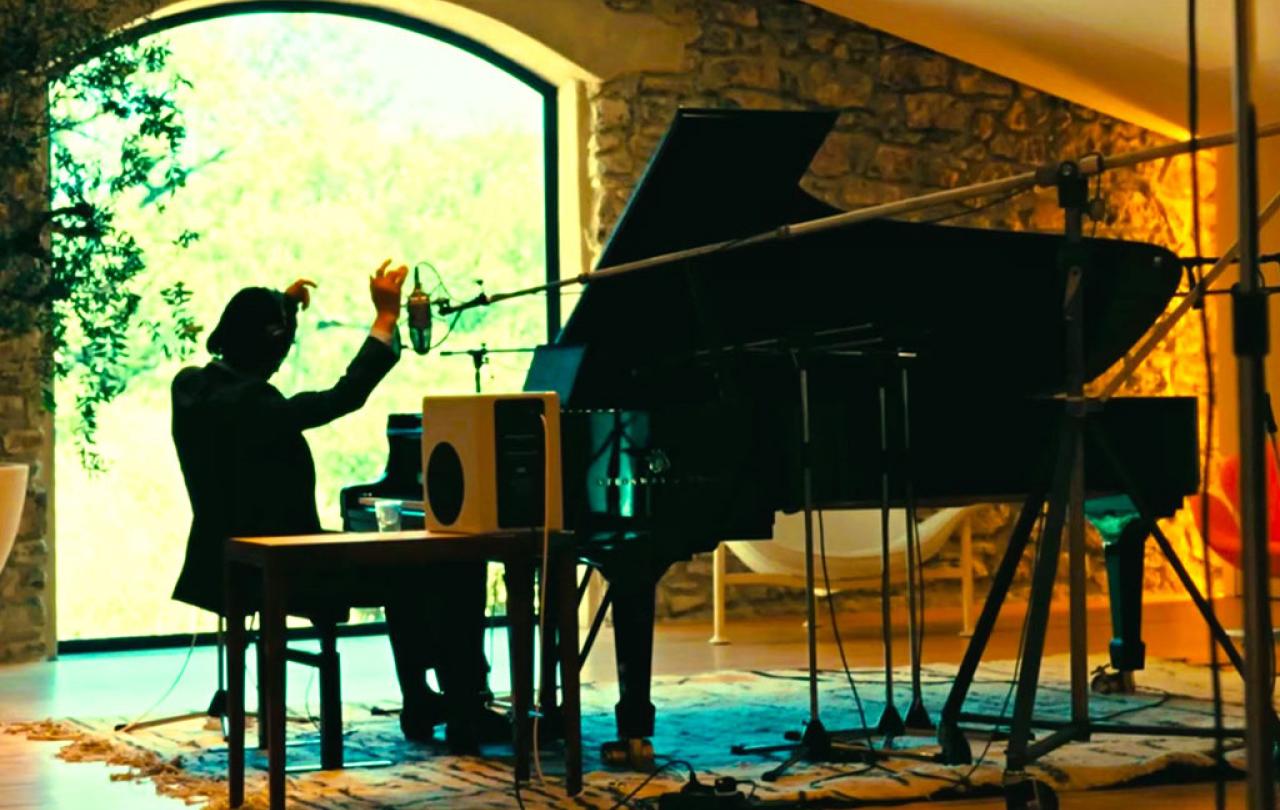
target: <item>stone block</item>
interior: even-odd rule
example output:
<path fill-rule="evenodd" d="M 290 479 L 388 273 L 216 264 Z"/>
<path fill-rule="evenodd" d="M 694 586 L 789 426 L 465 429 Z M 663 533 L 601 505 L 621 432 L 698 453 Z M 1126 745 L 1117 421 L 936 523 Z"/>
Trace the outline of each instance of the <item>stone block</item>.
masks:
<path fill-rule="evenodd" d="M 667 74 L 655 73 L 645 75 L 640 79 L 639 88 L 641 94 L 652 94 L 687 95 L 693 92 L 694 88 L 692 77 L 682 74 Z"/>
<path fill-rule="evenodd" d="M 832 52 L 836 42 L 836 35 L 833 31 L 820 29 L 808 32 L 805 36 L 805 43 L 808 48 L 815 52 L 824 54 Z"/>
<path fill-rule="evenodd" d="M 631 108 L 629 103 L 622 98 L 604 97 L 597 101 L 594 108 L 595 116 L 595 127 L 598 131 L 625 126 L 631 122 Z"/>
<path fill-rule="evenodd" d="M 781 83 L 779 67 L 776 59 L 738 57 L 734 56 L 708 59 L 703 63 L 701 74 L 704 85 L 710 88 L 729 87 L 743 87 L 762 90 L 778 90 Z"/>
<path fill-rule="evenodd" d="M 880 41 L 877 34 L 869 30 L 857 30 L 841 33 L 838 43 L 850 54 L 863 54 L 874 53 L 879 49 Z"/>
<path fill-rule="evenodd" d="M 892 182 L 914 181 L 918 176 L 920 169 L 920 156 L 917 150 L 899 146 L 881 145 L 876 150 L 870 168 L 871 175 Z"/>
<path fill-rule="evenodd" d="M 754 6 L 744 2 L 717 2 L 709 4 L 709 10 L 711 19 L 744 28 L 756 28 L 760 26 L 760 18 L 758 9 Z"/>
<path fill-rule="evenodd" d="M 838 199 L 842 207 L 849 209 L 861 208 L 876 204 L 904 199 L 908 196 L 907 190 L 899 186 L 860 177 L 849 177 L 839 188 Z"/>
<path fill-rule="evenodd" d="M 618 174 L 629 175 L 635 170 L 635 159 L 624 149 L 619 148 L 595 155 L 600 174 Z"/>
<path fill-rule="evenodd" d="M 907 127 L 914 130 L 927 129 L 937 129 L 955 132 L 961 132 L 967 129 L 972 111 L 968 105 L 949 94 L 940 92 L 911 93 L 904 97 Z"/>
<path fill-rule="evenodd" d="M 809 65 L 801 75 L 801 95 L 827 107 L 840 108 L 868 108 L 874 93 L 874 80 L 868 73 L 855 65 L 825 60 L 818 60 Z"/>
<path fill-rule="evenodd" d="M 881 82 L 892 89 L 911 91 L 942 88 L 947 86 L 950 75 L 950 63 L 944 56 L 913 48 L 899 47 L 880 55 L 879 78 Z"/>
<path fill-rule="evenodd" d="M 703 27 L 701 35 L 693 47 L 706 54 L 725 54 L 735 52 L 739 47 L 741 42 L 738 30 L 730 26 L 717 24 L 709 24 Z"/>
<path fill-rule="evenodd" d="M 735 107 L 743 109 L 804 109 L 805 105 L 777 93 L 743 89 L 729 89 L 720 93 L 720 97 Z"/>
<path fill-rule="evenodd" d="M 0 395 L 0 420 L 20 420 L 26 417 L 25 397 L 15 394 Z"/>
<path fill-rule="evenodd" d="M 958 67 L 955 74 L 953 86 L 956 92 L 962 95 L 981 95 L 1005 97 L 1012 97 L 1014 93 L 1014 85 L 1011 81 L 982 70 L 966 66 Z"/>
<path fill-rule="evenodd" d="M 619 130 L 615 129 L 607 132 L 596 132 L 592 134 L 589 143 L 589 148 L 592 153 L 602 153 L 625 146 L 625 139 Z"/>
<path fill-rule="evenodd" d="M 948 156 L 935 156 L 924 159 L 922 173 L 922 182 L 929 186 L 941 188 L 953 188 L 959 186 L 964 177 L 966 166 L 963 162 Z"/>
<path fill-rule="evenodd" d="M 44 443 L 44 436 L 42 430 L 29 428 L 16 428 L 4 432 L 3 445 L 5 451 L 16 456 L 28 456 L 33 455 L 41 449 Z"/>

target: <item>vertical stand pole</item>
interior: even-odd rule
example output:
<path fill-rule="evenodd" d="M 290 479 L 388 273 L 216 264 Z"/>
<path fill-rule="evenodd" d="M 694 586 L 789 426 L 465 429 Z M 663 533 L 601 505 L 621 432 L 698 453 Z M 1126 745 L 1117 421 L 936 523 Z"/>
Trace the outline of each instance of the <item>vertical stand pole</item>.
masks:
<path fill-rule="evenodd" d="M 804 361 L 796 355 L 799 366 L 799 374 L 802 432 L 802 482 L 804 505 L 806 600 L 810 711 L 809 730 L 814 733 L 822 728 L 819 713 L 817 674 L 816 606 L 815 589 L 813 522 L 812 452 L 810 426 L 808 371 Z"/>
<path fill-rule="evenodd" d="M 905 723 L 897 708 L 894 695 L 893 640 L 890 563 L 890 462 L 888 418 L 887 383 L 882 375 L 879 390 L 881 473 L 881 595 L 882 635 L 885 687 L 885 706 L 877 725 L 877 732 L 890 739 L 905 733 Z M 887 375 L 887 371 L 882 370 L 882 374 Z"/>
<path fill-rule="evenodd" d="M 1237 177 L 1239 189 L 1239 254 L 1240 278 L 1233 292 L 1234 348 L 1238 363 L 1242 570 L 1244 579 L 1245 671 L 1245 717 L 1262 719 L 1272 707 L 1272 629 L 1269 590 L 1270 567 L 1267 530 L 1267 476 L 1263 425 L 1265 380 L 1264 359 L 1267 352 L 1268 332 L 1266 295 L 1257 282 L 1258 252 L 1256 121 L 1250 78 L 1255 60 L 1255 5 L 1253 0 L 1235 0 L 1235 49 L 1234 102 L 1237 132 Z M 1251 810 L 1274 810 L 1274 771 L 1271 728 L 1265 722 L 1246 723 L 1247 805 Z"/>
<path fill-rule="evenodd" d="M 922 562 L 917 554 L 919 543 L 911 448 L 910 419 L 909 374 L 905 365 L 901 368 L 902 426 L 902 477 L 904 488 L 907 552 L 907 569 L 908 621 L 910 654 L 911 700 L 905 722 L 907 727 L 917 732 L 924 731 L 931 732 L 936 729 L 923 702 L 921 674 L 922 637 L 924 617 L 921 608 L 923 594 L 917 586 L 923 584 L 919 577 Z"/>
<path fill-rule="evenodd" d="M 1071 457 L 1067 490 L 1067 537 L 1069 584 L 1071 719 L 1087 740 L 1088 706 L 1087 624 L 1084 519 L 1084 431 L 1087 403 L 1085 398 L 1084 313 L 1083 291 L 1085 258 L 1082 251 L 1084 210 L 1088 203 L 1087 181 L 1075 163 L 1065 162 L 1059 169 L 1059 203 L 1065 213 L 1065 234 L 1064 261 L 1066 276 L 1064 307 L 1067 350 L 1066 367 L 1068 426 Z"/>

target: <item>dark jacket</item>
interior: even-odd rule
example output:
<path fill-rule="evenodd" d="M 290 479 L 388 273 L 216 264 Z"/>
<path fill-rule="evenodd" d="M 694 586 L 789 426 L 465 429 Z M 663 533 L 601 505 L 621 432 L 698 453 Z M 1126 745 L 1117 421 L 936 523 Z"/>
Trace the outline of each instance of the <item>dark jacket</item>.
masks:
<path fill-rule="evenodd" d="M 303 430 L 321 426 L 360 408 L 376 385 L 396 363 L 397 352 L 372 337 L 367 339 L 337 384 L 328 390 L 302 393 L 286 398 L 267 381 L 245 375 L 220 362 L 180 371 L 172 383 L 172 434 L 194 515 L 184 564 L 172 598 L 214 612 L 223 611 L 223 549 L 228 536 L 269 536 L 315 533 L 321 530 L 315 502 L 315 467 Z"/>

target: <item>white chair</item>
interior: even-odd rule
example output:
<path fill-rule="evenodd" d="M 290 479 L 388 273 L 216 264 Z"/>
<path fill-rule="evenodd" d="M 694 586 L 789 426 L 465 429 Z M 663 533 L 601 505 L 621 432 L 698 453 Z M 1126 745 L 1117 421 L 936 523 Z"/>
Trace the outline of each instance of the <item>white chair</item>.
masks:
<path fill-rule="evenodd" d="M 805 584 L 804 513 L 777 514 L 772 539 L 756 541 L 729 541 L 719 544 L 713 557 L 713 644 L 729 644 L 726 632 L 726 588 L 738 585 L 771 585 L 803 588 Z M 881 516 L 879 509 L 823 511 L 822 516 L 831 592 L 880 587 L 882 539 Z M 960 579 L 963 635 L 970 635 L 973 627 L 973 568 L 971 522 L 975 506 L 943 509 L 918 523 L 922 565 L 934 557 L 950 539 L 958 536 L 960 543 L 960 566 L 925 570 L 926 579 Z M 905 579 L 907 542 L 904 510 L 890 511 L 890 578 L 897 583 Z M 814 515 L 814 548 L 815 592 L 825 596 L 817 519 Z M 729 550 L 751 570 L 731 573 L 726 570 Z"/>

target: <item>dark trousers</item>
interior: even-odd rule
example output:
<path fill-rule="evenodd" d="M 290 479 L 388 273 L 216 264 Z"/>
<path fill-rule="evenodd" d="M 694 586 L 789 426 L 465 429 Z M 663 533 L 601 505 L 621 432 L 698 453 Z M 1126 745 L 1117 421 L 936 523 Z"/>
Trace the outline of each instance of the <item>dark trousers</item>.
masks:
<path fill-rule="evenodd" d="M 450 712 L 467 713 L 481 709 L 490 695 L 487 685 L 488 666 L 484 653 L 486 566 L 482 563 L 454 563 L 438 566 L 412 577 L 414 581 L 397 590 L 397 595 L 385 604 L 385 613 L 397 676 L 406 703 L 427 699 L 426 671 L 434 668 Z"/>

